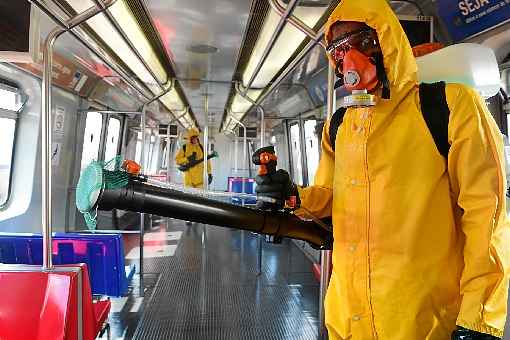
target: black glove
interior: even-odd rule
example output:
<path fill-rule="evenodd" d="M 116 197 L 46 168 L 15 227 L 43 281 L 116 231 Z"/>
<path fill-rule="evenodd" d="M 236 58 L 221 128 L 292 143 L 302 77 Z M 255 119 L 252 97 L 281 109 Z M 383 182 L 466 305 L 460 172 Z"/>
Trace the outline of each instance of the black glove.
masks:
<path fill-rule="evenodd" d="M 277 210 L 283 208 L 285 201 L 292 196 L 296 196 L 296 204 L 298 207 L 300 202 L 296 183 L 293 183 L 287 171 L 281 169 L 271 174 L 256 176 L 256 180 L 257 186 L 255 190 L 258 198 L 257 207 L 260 209 L 267 209 L 272 208 Z M 264 199 L 274 199 L 275 202 L 264 201 Z"/>
<path fill-rule="evenodd" d="M 458 326 L 457 325 L 457 329 L 452 333 L 451 339 L 454 340 L 500 340 L 500 338 L 490 335 L 471 330 Z"/>
<path fill-rule="evenodd" d="M 212 174 L 208 174 L 208 183 L 210 186 L 211 182 L 212 184 L 213 178 Z"/>
<path fill-rule="evenodd" d="M 196 152 L 194 152 L 189 156 L 187 158 L 189 163 L 190 161 L 190 163 L 196 161 L 196 156 L 197 156 Z"/>

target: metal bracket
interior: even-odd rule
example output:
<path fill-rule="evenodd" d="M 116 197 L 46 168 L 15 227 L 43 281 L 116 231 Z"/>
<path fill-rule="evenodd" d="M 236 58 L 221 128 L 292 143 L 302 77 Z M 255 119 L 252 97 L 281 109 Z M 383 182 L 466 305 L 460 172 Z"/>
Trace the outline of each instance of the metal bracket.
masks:
<path fill-rule="evenodd" d="M 261 132 L 260 147 L 263 147 L 265 144 L 265 111 L 263 107 L 257 102 L 248 96 L 246 93 L 248 90 L 248 88 L 243 88 L 243 86 L 240 82 L 236 82 L 235 85 L 236 92 L 242 97 L 251 103 L 256 107 L 259 112 L 261 116 L 260 121 L 261 119 Z"/>
<path fill-rule="evenodd" d="M 303 33 L 308 37 L 314 41 L 318 43 L 323 47 L 326 48 L 326 44 L 322 41 L 323 35 L 323 31 L 316 32 L 311 28 L 299 19 L 291 14 L 292 13 L 288 14 L 286 9 L 279 4 L 278 0 L 269 0 L 269 3 L 273 10 L 274 10 L 288 22 Z M 287 6 L 290 7 L 290 4 Z"/>
<path fill-rule="evenodd" d="M 56 13 L 51 10 L 43 3 L 39 0 L 27 0 L 36 6 L 52 19 L 55 22 L 61 27 L 65 29 L 77 40 L 82 44 L 98 58 L 104 63 L 111 69 L 117 73 L 120 77 L 136 91 L 146 98 L 150 97 L 146 94 L 149 90 L 146 86 L 143 91 L 135 81 L 131 79 L 132 75 L 129 74 L 123 69 L 113 61 L 110 60 L 106 57 L 94 47 L 90 43 L 75 32 L 71 29 L 69 24 L 70 20 L 66 21 L 62 20 Z M 109 8 L 115 1 L 116 0 L 104 5 Z"/>
<path fill-rule="evenodd" d="M 291 16 L 293 11 L 297 5 L 299 1 L 297 0 L 291 0 L 288 5 L 286 9 L 282 8 L 284 12 L 278 13 L 281 17 L 269 41 L 264 50 L 262 55 L 257 64 L 246 86 L 244 93 L 249 89 L 258 75 L 262 67 L 270 53 L 283 30 L 285 26 L 286 20 Z"/>
<path fill-rule="evenodd" d="M 42 201 L 41 218 L 43 242 L 43 269 L 52 269 L 52 236 L 51 232 L 52 212 L 52 197 L 51 193 L 52 171 L 51 147 L 52 121 L 51 113 L 52 103 L 52 94 L 51 90 L 52 84 L 53 51 L 54 43 L 62 34 L 67 32 L 80 25 L 89 19 L 102 12 L 114 4 L 118 0 L 111 0 L 103 8 L 95 6 L 88 9 L 65 22 L 63 27 L 56 27 L 49 33 L 44 43 L 43 56 L 43 62 L 41 110 L 41 136 L 42 158 Z"/>
<path fill-rule="evenodd" d="M 105 12 L 104 13 L 107 19 L 117 32 L 124 40 L 128 45 L 130 49 L 137 57 L 158 84 L 161 89 L 164 90 L 164 84 L 162 84 L 152 69 L 141 55 L 129 38 L 127 36 L 111 13 L 109 9 L 105 8 Z M 94 0 L 96 6 L 105 7 L 104 3 L 100 0 Z M 170 79 L 167 73 L 165 72 L 167 77 L 165 81 L 167 83 Z"/>

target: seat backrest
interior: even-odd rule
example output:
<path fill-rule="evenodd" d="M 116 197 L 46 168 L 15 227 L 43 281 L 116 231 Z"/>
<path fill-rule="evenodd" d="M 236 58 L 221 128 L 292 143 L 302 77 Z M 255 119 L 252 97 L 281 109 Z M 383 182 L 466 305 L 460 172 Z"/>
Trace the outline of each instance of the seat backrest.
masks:
<path fill-rule="evenodd" d="M 65 334 L 69 319 L 69 309 L 73 287 L 77 288 L 77 275 L 73 273 L 64 273 L 31 271 L 4 271 L 0 268 L 0 315 L 0 339 L 8 340 L 13 339 L 65 339 Z"/>
<path fill-rule="evenodd" d="M 82 308 L 81 311 L 83 336 L 83 340 L 92 340 L 96 338 L 95 329 L 96 329 L 93 302 L 87 265 L 82 263 L 83 264 L 63 265 L 58 265 L 57 268 L 74 267 L 72 268 L 80 267 L 82 276 L 81 297 Z M 66 333 L 66 340 L 74 340 L 78 330 L 78 299 L 71 299 L 70 308 L 69 326 Z"/>
<path fill-rule="evenodd" d="M 53 264 L 67 264 L 86 263 L 90 271 L 91 286 L 93 294 L 113 296 L 122 296 L 127 292 L 128 284 L 125 269 L 123 242 L 122 236 L 115 234 L 55 233 L 53 240 Z M 0 263 L 42 265 L 42 237 L 36 234 L 30 235 L 8 234 L 0 233 Z"/>

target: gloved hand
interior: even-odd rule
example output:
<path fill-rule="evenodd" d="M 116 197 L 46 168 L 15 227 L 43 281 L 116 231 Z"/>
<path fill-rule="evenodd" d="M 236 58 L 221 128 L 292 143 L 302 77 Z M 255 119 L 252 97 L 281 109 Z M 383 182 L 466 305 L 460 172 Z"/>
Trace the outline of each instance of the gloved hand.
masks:
<path fill-rule="evenodd" d="M 196 152 L 194 152 L 189 156 L 187 158 L 189 163 L 190 161 L 190 163 L 196 161 L 196 156 L 197 156 Z"/>
<path fill-rule="evenodd" d="M 210 186 L 211 182 L 212 184 L 213 178 L 212 174 L 208 174 L 208 183 Z"/>
<path fill-rule="evenodd" d="M 293 183 L 288 172 L 282 169 L 280 169 L 273 173 L 269 173 L 265 175 L 259 175 L 255 178 L 257 185 L 255 190 L 258 198 L 257 205 L 258 209 L 266 209 L 273 208 L 277 210 L 283 208 L 285 201 L 292 196 L 296 196 L 296 206 L 299 206 L 300 203 L 297 185 Z M 275 203 L 268 202 L 264 201 L 264 198 L 269 199 L 276 199 Z"/>
<path fill-rule="evenodd" d="M 452 334 L 451 339 L 454 340 L 500 340 L 500 338 L 490 335 L 478 332 L 464 328 L 460 326 L 457 326 L 457 328 Z"/>

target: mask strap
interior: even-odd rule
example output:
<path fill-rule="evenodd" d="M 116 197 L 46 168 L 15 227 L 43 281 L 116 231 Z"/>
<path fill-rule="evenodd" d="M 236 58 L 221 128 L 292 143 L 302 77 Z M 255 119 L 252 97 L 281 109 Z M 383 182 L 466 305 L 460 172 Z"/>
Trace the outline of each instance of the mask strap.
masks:
<path fill-rule="evenodd" d="M 378 53 L 373 57 L 375 58 L 376 66 L 376 72 L 377 78 L 381 81 L 382 85 L 382 98 L 385 99 L 390 99 L 390 86 L 388 78 L 384 68 L 383 58 L 382 53 Z"/>
<path fill-rule="evenodd" d="M 339 70 L 340 64 L 340 62 L 337 62 L 334 69 L 336 77 L 338 78 L 334 85 L 334 88 L 335 90 L 342 86 L 344 83 L 344 78 L 342 74 Z"/>

